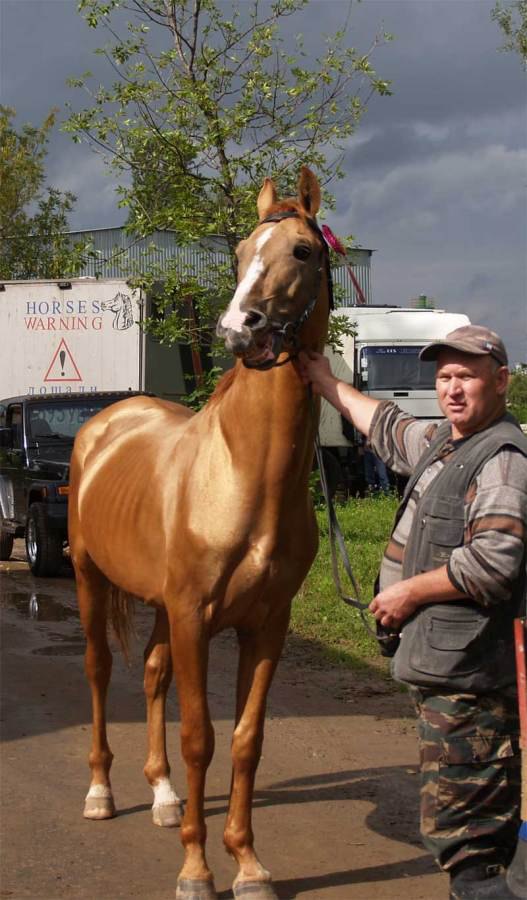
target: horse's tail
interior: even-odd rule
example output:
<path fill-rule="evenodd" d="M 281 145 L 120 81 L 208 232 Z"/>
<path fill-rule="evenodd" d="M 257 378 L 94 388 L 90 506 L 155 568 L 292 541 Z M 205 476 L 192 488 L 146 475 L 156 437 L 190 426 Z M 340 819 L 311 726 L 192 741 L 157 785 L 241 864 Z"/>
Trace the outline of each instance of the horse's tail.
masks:
<path fill-rule="evenodd" d="M 137 598 L 112 584 L 109 599 L 109 610 L 112 627 L 115 635 L 119 643 L 127 663 L 130 663 L 130 650 L 131 640 L 135 635 L 134 621 L 135 603 Z"/>

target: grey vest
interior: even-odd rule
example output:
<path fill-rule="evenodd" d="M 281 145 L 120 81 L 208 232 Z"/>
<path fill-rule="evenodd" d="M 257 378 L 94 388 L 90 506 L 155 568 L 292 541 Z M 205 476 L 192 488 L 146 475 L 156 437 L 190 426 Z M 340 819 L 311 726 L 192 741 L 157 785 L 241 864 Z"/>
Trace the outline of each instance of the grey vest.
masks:
<path fill-rule="evenodd" d="M 508 601 L 485 608 L 475 602 L 455 601 L 426 604 L 404 623 L 400 643 L 392 664 L 392 673 L 396 679 L 419 687 L 464 692 L 479 693 L 516 683 L 513 620 L 519 611 L 525 591 L 525 553 L 521 574 Z M 453 550 L 464 543 L 464 499 L 469 486 L 483 466 L 504 446 L 513 447 L 527 457 L 527 439 L 522 433 L 513 417 L 508 414 L 483 431 L 472 435 L 458 447 L 419 499 L 403 562 L 403 579 L 447 564 Z M 444 422 L 439 428 L 436 436 L 411 477 L 396 516 L 396 524 L 402 515 L 415 485 L 428 465 L 438 458 L 438 453 L 450 435 L 450 422 Z"/>

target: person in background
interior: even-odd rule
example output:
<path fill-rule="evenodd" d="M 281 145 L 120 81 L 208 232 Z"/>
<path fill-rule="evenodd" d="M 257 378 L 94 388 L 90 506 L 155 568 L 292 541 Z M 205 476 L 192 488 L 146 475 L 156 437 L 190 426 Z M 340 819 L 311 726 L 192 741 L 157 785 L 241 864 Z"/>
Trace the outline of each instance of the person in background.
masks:
<path fill-rule="evenodd" d="M 369 493 L 375 494 L 380 492 L 386 494 L 391 491 L 391 485 L 387 469 L 383 461 L 374 453 L 366 439 L 363 440 L 363 455 L 364 475 L 367 487 Z"/>
<path fill-rule="evenodd" d="M 376 401 L 333 376 L 327 358 L 314 352 L 299 354 L 298 369 L 303 381 L 332 404 L 366 436 L 373 450 L 391 470 L 409 478 L 380 570 L 379 591 L 369 606 L 380 628 L 396 635 L 391 674 L 409 687 L 418 717 L 421 766 L 421 835 L 424 843 L 450 878 L 450 900 L 500 900 L 520 896 L 509 887 L 520 882 L 502 874 L 513 858 L 525 861 L 525 842 L 517 839 L 520 825 L 520 775 L 519 732 L 513 625 L 525 602 L 527 513 L 527 438 L 505 408 L 509 373 L 506 350 L 500 337 L 486 328 L 472 325 L 459 328 L 421 350 L 421 359 L 436 361 L 436 391 L 445 421 L 440 424 L 416 420 L 389 401 Z"/>

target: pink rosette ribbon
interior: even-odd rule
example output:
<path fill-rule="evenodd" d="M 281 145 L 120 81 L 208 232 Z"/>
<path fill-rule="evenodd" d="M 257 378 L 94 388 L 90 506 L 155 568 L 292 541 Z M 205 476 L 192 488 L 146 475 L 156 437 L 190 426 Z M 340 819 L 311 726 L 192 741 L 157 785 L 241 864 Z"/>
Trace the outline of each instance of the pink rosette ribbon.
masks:
<path fill-rule="evenodd" d="M 368 305 L 361 287 L 353 272 L 351 263 L 350 263 L 346 249 L 340 240 L 333 232 L 330 227 L 325 224 L 321 226 L 321 231 L 327 244 L 332 250 L 345 259 L 345 263 L 346 269 L 351 279 L 356 292 L 358 305 Z"/>

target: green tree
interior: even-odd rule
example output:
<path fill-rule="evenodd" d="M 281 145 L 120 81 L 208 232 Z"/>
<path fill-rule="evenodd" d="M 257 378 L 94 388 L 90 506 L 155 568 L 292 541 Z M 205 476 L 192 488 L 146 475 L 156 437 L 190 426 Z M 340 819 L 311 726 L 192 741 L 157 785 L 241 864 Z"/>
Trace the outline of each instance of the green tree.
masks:
<path fill-rule="evenodd" d="M 54 278 L 74 275 L 81 269 L 88 247 L 80 242 L 72 247 L 66 235 L 68 215 L 76 198 L 70 192 L 63 193 L 51 187 L 44 187 L 45 176 L 44 167 L 48 134 L 55 121 L 55 111 L 51 112 L 39 127 L 27 124 L 16 130 L 13 120 L 16 114 L 14 109 L 0 105 L 0 279 Z"/>
<path fill-rule="evenodd" d="M 213 255 L 203 278 L 176 265 L 163 273 L 165 289 L 158 301 L 160 316 L 149 325 L 161 339 L 202 343 L 212 320 L 232 290 L 235 272 L 234 247 L 255 224 L 255 198 L 265 176 L 273 176 L 282 194 L 290 193 L 301 163 L 312 166 L 323 182 L 342 177 L 342 154 L 372 95 L 389 95 L 389 83 L 375 75 L 370 55 L 389 35 L 376 36 L 368 49 L 360 51 L 348 45 L 349 21 L 335 34 L 321 41 L 317 57 L 308 55 L 300 35 L 294 40 L 295 50 L 290 53 L 283 35 L 284 27 L 307 6 L 307 0 L 254 0 L 242 3 L 194 0 L 81 0 L 80 7 L 90 28 L 106 28 L 111 41 L 100 50 L 118 76 L 111 87 L 91 86 L 90 72 L 69 82 L 89 92 L 90 106 L 71 114 L 67 127 L 76 141 L 86 140 L 103 152 L 120 177 L 120 204 L 128 211 L 128 230 L 145 237 L 157 229 L 176 229 L 179 244 L 200 241 L 205 249 L 210 235 L 221 235 L 226 254 L 219 265 Z M 146 264 L 140 278 L 144 284 L 153 283 L 161 274 Z M 189 296 L 193 302 L 193 313 L 189 315 Z M 342 7 L 350 15 L 351 3 Z"/>
<path fill-rule="evenodd" d="M 527 424 L 527 365 L 517 369 L 511 374 L 507 396 L 508 408 L 521 424 Z"/>
<path fill-rule="evenodd" d="M 506 39 L 505 43 L 501 49 L 519 53 L 523 63 L 523 67 L 527 69 L 527 0 L 515 0 L 515 2 L 504 4 L 497 2 L 491 14 L 492 19 L 498 23 Z"/>

